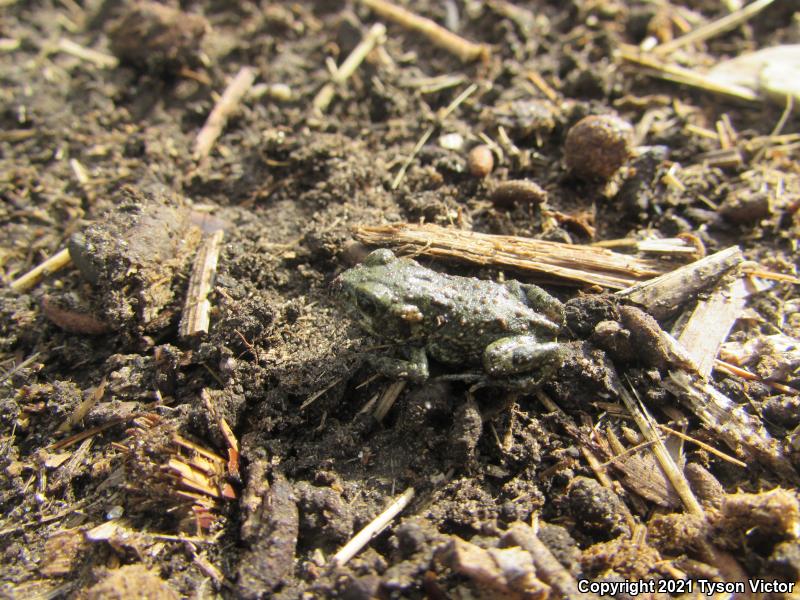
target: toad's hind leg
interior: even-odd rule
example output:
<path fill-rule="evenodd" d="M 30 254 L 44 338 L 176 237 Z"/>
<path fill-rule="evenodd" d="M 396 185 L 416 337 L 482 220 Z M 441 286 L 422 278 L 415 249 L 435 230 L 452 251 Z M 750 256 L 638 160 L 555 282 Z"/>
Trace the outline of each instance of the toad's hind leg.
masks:
<path fill-rule="evenodd" d="M 518 335 L 502 338 L 493 342 L 486 347 L 483 354 L 483 362 L 484 370 L 492 377 L 499 377 L 524 374 L 535 374 L 546 366 L 562 363 L 562 345 L 555 342 L 541 343 L 532 335 Z"/>
<path fill-rule="evenodd" d="M 424 349 L 417 347 L 411 347 L 407 349 L 408 359 L 402 359 L 384 356 L 369 356 L 368 361 L 373 368 L 381 374 L 394 379 L 406 379 L 415 382 L 421 382 L 427 380 L 429 376 L 428 360 Z"/>
<path fill-rule="evenodd" d="M 510 292 L 531 308 L 541 313 L 556 324 L 561 325 L 564 321 L 564 304 L 549 294 L 542 288 L 536 285 L 524 283 L 514 280 L 510 280 L 503 284 Z"/>

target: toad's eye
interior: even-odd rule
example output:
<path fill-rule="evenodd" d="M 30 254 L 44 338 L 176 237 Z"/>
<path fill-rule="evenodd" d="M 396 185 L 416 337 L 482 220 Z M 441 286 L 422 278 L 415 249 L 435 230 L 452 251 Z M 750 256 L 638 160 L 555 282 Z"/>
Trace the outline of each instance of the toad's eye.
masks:
<path fill-rule="evenodd" d="M 372 317 L 376 316 L 379 311 L 379 306 L 373 297 L 363 293 L 356 293 L 356 303 L 359 310 L 367 316 Z"/>

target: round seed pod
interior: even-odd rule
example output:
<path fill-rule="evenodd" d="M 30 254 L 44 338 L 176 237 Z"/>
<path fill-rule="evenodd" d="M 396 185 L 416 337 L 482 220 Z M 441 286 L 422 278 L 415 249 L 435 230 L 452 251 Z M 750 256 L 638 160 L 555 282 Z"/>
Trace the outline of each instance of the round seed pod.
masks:
<path fill-rule="evenodd" d="M 509 207 L 516 203 L 533 203 L 537 204 L 542 203 L 547 200 L 547 192 L 534 182 L 527 180 L 508 180 L 497 185 L 492 192 L 490 198 L 495 205 L 502 207 Z"/>
<path fill-rule="evenodd" d="M 592 115 L 579 120 L 567 133 L 564 150 L 566 165 L 577 175 L 586 179 L 608 179 L 630 158 L 633 135 L 633 127 L 626 121 L 613 115 Z"/>
<path fill-rule="evenodd" d="M 492 171 L 494 164 L 494 158 L 490 148 L 486 145 L 478 145 L 469 152 L 467 161 L 469 170 L 472 175 L 479 178 L 486 177 Z"/>

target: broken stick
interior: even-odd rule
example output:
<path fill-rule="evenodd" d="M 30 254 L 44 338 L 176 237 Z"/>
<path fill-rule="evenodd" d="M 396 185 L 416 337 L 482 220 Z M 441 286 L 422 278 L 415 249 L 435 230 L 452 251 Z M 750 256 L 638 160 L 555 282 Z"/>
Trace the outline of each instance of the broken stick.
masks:
<path fill-rule="evenodd" d="M 349 79 L 366 57 L 378 44 L 383 42 L 386 32 L 386 27 L 381 23 L 375 23 L 368 32 L 331 77 L 331 81 L 325 84 L 316 95 L 312 104 L 315 110 L 321 113 L 326 111 L 332 100 L 337 87 Z"/>
<path fill-rule="evenodd" d="M 197 253 L 194 263 L 179 329 L 180 336 L 184 338 L 190 337 L 199 333 L 208 333 L 210 321 L 210 303 L 208 296 L 212 289 L 216 273 L 218 258 L 224 234 L 224 230 L 217 230 L 207 238 Z"/>
<path fill-rule="evenodd" d="M 71 263 L 71 258 L 68 249 L 63 249 L 57 253 L 15 280 L 10 285 L 11 289 L 18 292 L 24 292 L 36 285 L 40 280 L 46 276 L 56 272 Z"/>
<path fill-rule="evenodd" d="M 617 292 L 617 296 L 643 306 L 657 320 L 669 316 L 680 306 L 699 292 L 713 285 L 722 275 L 741 263 L 743 259 L 741 251 L 736 245 L 691 263 L 646 282 L 640 283 Z"/>
<path fill-rule="evenodd" d="M 490 51 L 487 45 L 474 43 L 446 29 L 435 22 L 385 0 L 361 0 L 361 3 L 368 7 L 380 16 L 394 22 L 403 27 L 421 34 L 434 44 L 458 57 L 463 62 L 469 62 L 479 59 L 488 59 Z"/>
<path fill-rule="evenodd" d="M 410 487 L 380 514 L 360 531 L 337 552 L 331 559 L 330 564 L 337 566 L 342 566 L 357 554 L 363 547 L 388 526 L 393 519 L 408 506 L 415 494 L 414 488 Z"/>
<path fill-rule="evenodd" d="M 208 156 L 217 139 L 221 133 L 228 119 L 252 85 L 256 76 L 255 70 L 250 67 L 243 67 L 227 87 L 219 100 L 209 115 L 203 127 L 197 136 L 195 143 L 194 159 L 199 160 Z"/>
<path fill-rule="evenodd" d="M 744 278 L 738 278 L 729 284 L 718 287 L 706 298 L 698 302 L 677 340 L 687 351 L 697 366 L 699 374 L 706 379 L 711 373 L 720 347 L 727 338 L 731 329 L 744 309 L 749 292 Z"/>

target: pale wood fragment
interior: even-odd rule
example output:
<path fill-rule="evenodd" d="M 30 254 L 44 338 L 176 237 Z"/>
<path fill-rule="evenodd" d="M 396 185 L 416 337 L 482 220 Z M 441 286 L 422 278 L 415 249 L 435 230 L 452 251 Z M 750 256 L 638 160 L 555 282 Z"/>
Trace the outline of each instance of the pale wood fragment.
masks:
<path fill-rule="evenodd" d="M 238 106 L 241 100 L 251 88 L 256 76 L 256 71 L 250 67 L 242 67 L 227 87 L 209 115 L 203 127 L 198 134 L 195 143 L 194 158 L 198 160 L 207 157 L 223 129 L 229 117 Z"/>
<path fill-rule="evenodd" d="M 448 30 L 429 19 L 418 15 L 402 7 L 385 0 L 361 0 L 361 3 L 368 7 L 381 17 L 389 20 L 407 29 L 421 34 L 434 44 L 456 56 L 463 62 L 469 62 L 482 58 L 489 58 L 489 48 L 484 44 L 476 44 Z"/>
<path fill-rule="evenodd" d="M 741 250 L 735 245 L 643 283 L 637 284 L 617 292 L 617 296 L 643 306 L 652 315 L 658 319 L 668 316 L 684 303 L 692 298 L 699 292 L 711 286 L 725 273 L 743 261 Z"/>
<path fill-rule="evenodd" d="M 597 285 L 614 289 L 622 289 L 641 281 L 658 276 L 668 270 L 667 264 L 659 260 L 638 258 L 591 246 L 569 244 L 518 237 L 486 234 L 441 227 L 429 224 L 421 225 L 401 223 L 391 225 L 360 227 L 356 229 L 356 237 L 364 243 L 377 245 L 386 244 L 411 247 L 419 254 L 465 260 L 476 264 L 529 271 L 571 283 Z"/>
<path fill-rule="evenodd" d="M 207 238 L 199 250 L 195 259 L 179 328 L 180 336 L 185 338 L 201 333 L 207 333 L 210 325 L 210 314 L 211 304 L 208 297 L 212 289 L 216 273 L 218 259 L 224 234 L 224 230 L 218 230 Z"/>

